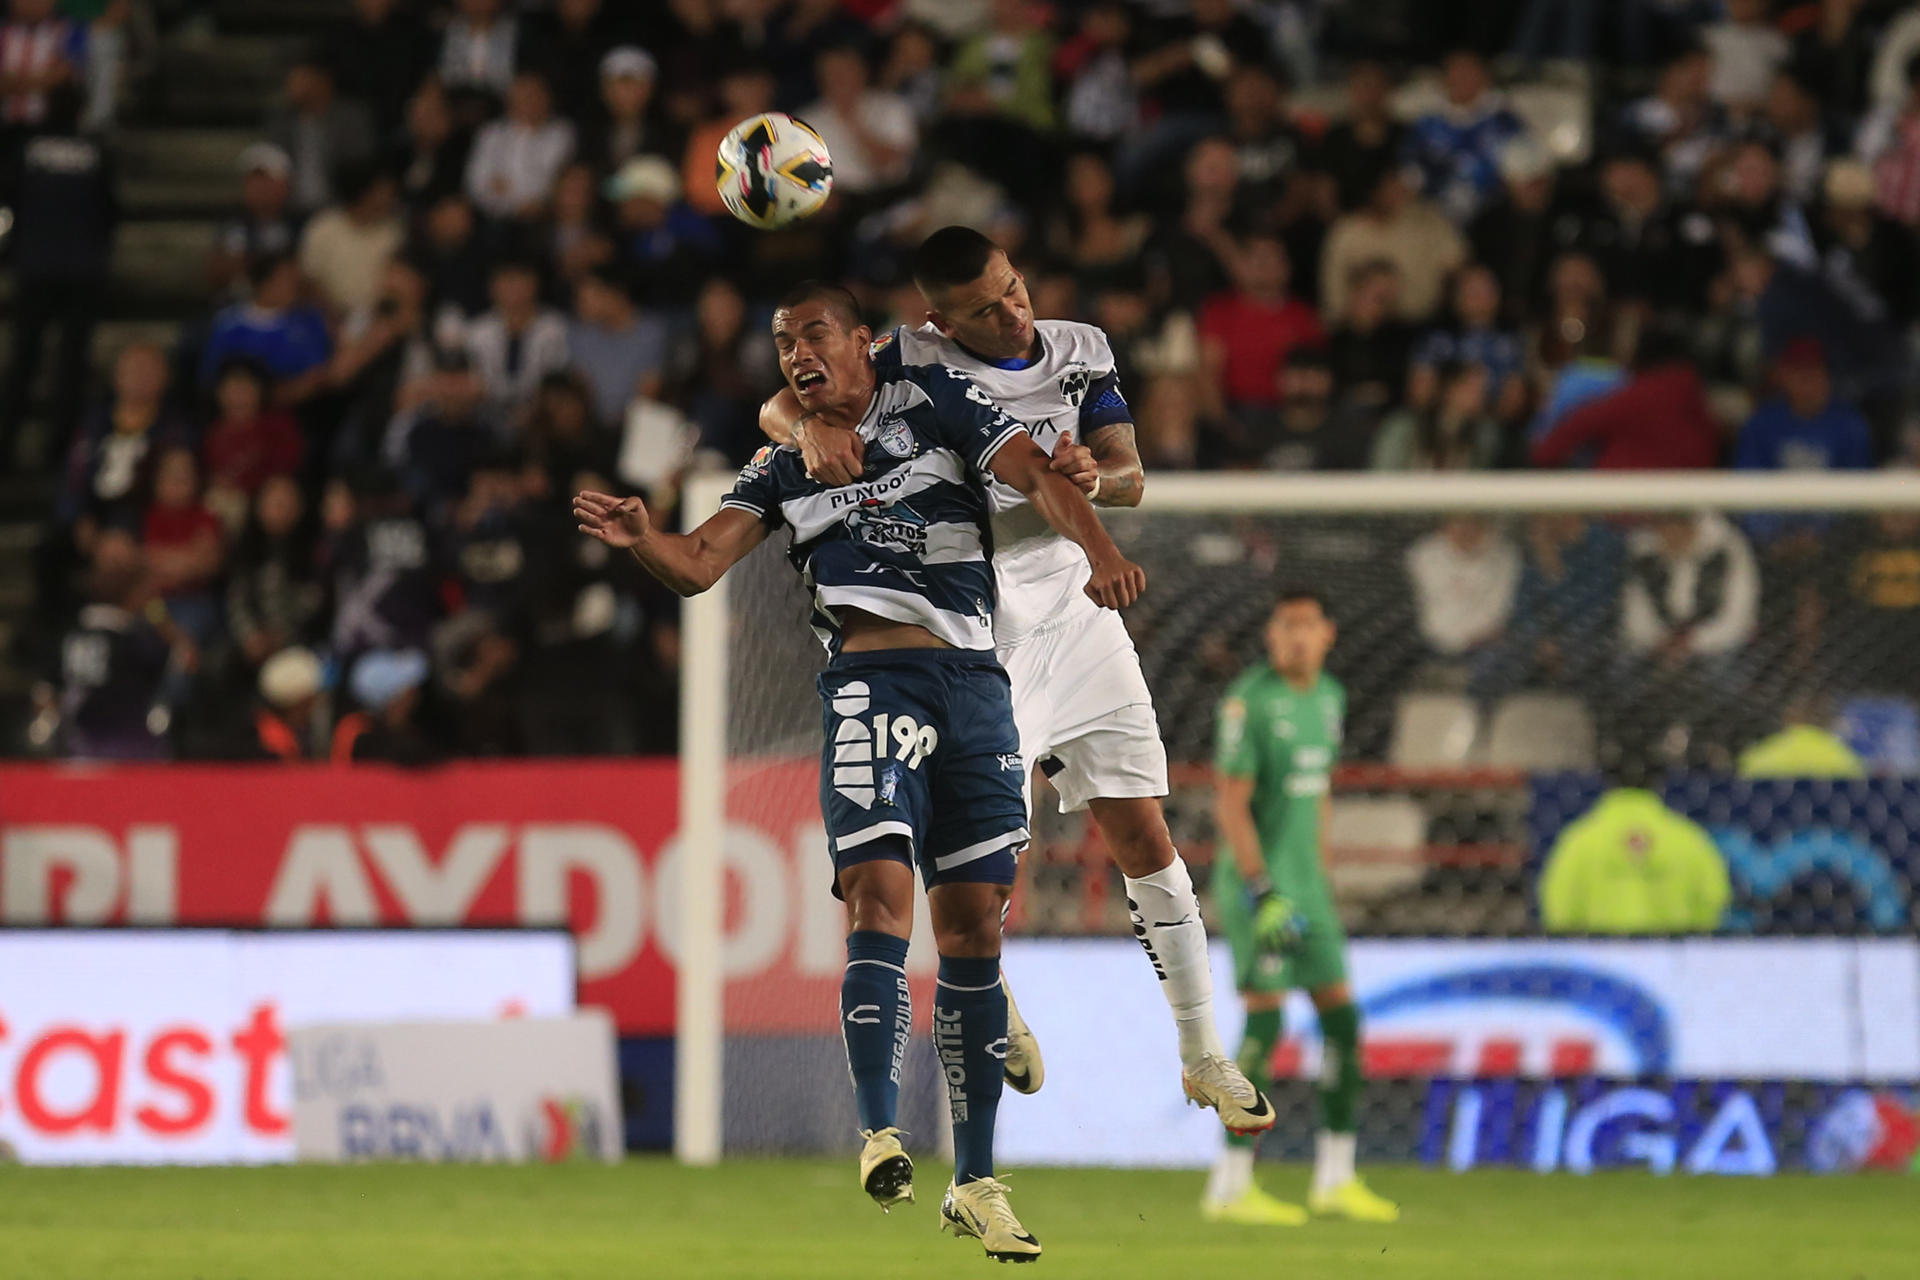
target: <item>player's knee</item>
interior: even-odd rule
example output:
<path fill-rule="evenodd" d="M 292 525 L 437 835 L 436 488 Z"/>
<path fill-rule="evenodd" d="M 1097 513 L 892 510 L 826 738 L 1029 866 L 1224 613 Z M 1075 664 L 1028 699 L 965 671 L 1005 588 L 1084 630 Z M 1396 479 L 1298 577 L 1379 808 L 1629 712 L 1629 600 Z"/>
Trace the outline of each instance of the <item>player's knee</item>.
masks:
<path fill-rule="evenodd" d="M 1132 798 L 1121 800 L 1094 800 L 1089 807 L 1104 836 L 1115 864 L 1124 875 L 1138 879 L 1157 873 L 1173 863 L 1175 850 L 1159 801 L 1151 798 Z"/>
<path fill-rule="evenodd" d="M 997 957 L 1001 948 L 1001 918 L 1011 891 L 1010 886 L 989 884 L 941 885 L 930 898 L 936 944 L 940 955 L 955 957 Z"/>

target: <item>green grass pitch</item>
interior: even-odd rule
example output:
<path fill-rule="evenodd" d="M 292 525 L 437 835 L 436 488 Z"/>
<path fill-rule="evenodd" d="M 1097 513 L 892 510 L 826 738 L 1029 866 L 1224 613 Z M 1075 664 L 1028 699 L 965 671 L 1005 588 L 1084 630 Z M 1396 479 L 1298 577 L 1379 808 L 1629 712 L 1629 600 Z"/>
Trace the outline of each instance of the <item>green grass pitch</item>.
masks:
<path fill-rule="evenodd" d="M 488 1280 L 492 1278 L 862 1278 L 977 1276 L 992 1265 L 975 1244 L 936 1234 L 937 1200 L 947 1172 L 927 1164 L 920 1171 L 921 1201 L 885 1216 L 855 1191 L 852 1158 L 836 1162 L 739 1161 L 714 1170 L 683 1170 L 662 1159 L 634 1159 L 616 1167 L 274 1167 L 258 1169 L 0 1169 L 0 1277 L 39 1280 Z M 1373 1185 L 1403 1202 L 1404 1220 L 1391 1228 L 1318 1222 L 1298 1230 L 1209 1227 L 1197 1216 L 1198 1174 L 1038 1169 L 1010 1174 L 1017 1210 L 1047 1248 L 1033 1276 L 1261 1280 L 1596 1278 L 1631 1280 L 1889 1280 L 1920 1275 L 1920 1185 L 1904 1177 L 1715 1179 L 1612 1173 L 1583 1178 L 1485 1170 L 1462 1175 L 1387 1166 L 1373 1171 Z M 1270 1190 L 1297 1193 L 1305 1174 L 1299 1167 L 1262 1166 Z"/>

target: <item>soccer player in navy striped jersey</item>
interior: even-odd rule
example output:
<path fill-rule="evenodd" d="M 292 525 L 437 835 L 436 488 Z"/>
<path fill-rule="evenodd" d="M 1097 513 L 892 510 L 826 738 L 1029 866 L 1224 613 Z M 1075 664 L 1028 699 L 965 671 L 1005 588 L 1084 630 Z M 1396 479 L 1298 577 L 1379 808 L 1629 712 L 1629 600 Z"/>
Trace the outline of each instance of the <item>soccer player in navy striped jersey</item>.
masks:
<path fill-rule="evenodd" d="M 1056 471 L 1028 431 L 963 374 L 934 364 L 876 369 L 854 299 L 839 287 L 809 282 L 787 295 L 774 312 L 773 334 L 787 383 L 810 413 L 858 434 L 865 451 L 865 477 L 856 485 L 833 488 L 808 476 L 797 448 L 767 446 L 748 464 L 718 513 L 686 536 L 656 530 L 640 500 L 583 491 L 573 504 L 582 531 L 614 547 L 628 548 L 651 574 L 682 595 L 703 591 L 780 525 L 793 531 L 789 557 L 814 595 L 813 625 L 833 657 L 818 682 L 825 724 L 820 799 L 835 863 L 835 889 L 851 913 L 841 1019 L 862 1131 L 861 1184 L 883 1208 L 912 1198 L 912 1166 L 894 1124 L 901 1058 L 912 1019 L 905 970 L 916 864 L 925 883 L 940 962 L 933 1025 L 953 1118 L 956 1171 L 941 1208 L 942 1224 L 1002 1260 L 1031 1260 L 1041 1247 L 1011 1213 L 1005 1186 L 993 1178 L 992 1141 L 1007 1035 L 1007 1004 L 999 973 L 1001 914 L 1029 833 L 1009 681 L 994 655 L 989 478 L 1025 496 L 1048 525 L 1082 549 L 1091 568 L 1084 594 L 1104 609 L 1124 608 L 1144 589 L 1145 575 L 1116 549 L 1080 488 Z"/>

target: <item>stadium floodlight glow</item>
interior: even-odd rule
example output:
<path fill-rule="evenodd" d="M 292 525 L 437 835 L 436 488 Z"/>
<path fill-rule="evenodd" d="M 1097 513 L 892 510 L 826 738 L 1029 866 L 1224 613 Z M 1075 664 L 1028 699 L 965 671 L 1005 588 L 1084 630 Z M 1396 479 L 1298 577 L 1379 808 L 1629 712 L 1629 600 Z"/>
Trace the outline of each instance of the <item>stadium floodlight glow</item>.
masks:
<path fill-rule="evenodd" d="M 820 723 L 810 683 L 822 657 L 805 624 L 806 608 L 776 538 L 714 589 L 683 603 L 682 622 L 680 854 L 675 903 L 677 977 L 675 1151 L 684 1163 L 711 1163 L 727 1150 L 726 1134 L 754 1134 L 755 1150 L 799 1152 L 815 1142 L 849 1139 L 834 1108 L 846 1106 L 844 1062 L 838 1059 L 836 930 L 845 922 L 824 892 L 829 870 L 822 848 L 797 826 L 809 798 Z M 1446 515 L 1588 514 L 1601 517 L 1690 511 L 1863 514 L 1920 512 L 1920 473 L 1505 472 L 1431 474 L 1150 474 L 1140 510 L 1103 512 L 1124 551 L 1153 552 L 1139 626 L 1165 625 L 1180 649 L 1155 687 L 1166 731 L 1183 709 L 1211 707 L 1192 656 L 1197 626 L 1226 627 L 1276 576 L 1253 557 L 1205 561 L 1234 537 L 1226 517 L 1253 517 L 1270 536 L 1294 516 L 1376 537 L 1319 539 L 1310 550 L 1322 558 L 1290 567 L 1328 578 L 1356 611 L 1368 608 L 1361 585 L 1336 575 L 1371 576 L 1376 595 L 1385 574 L 1401 598 L 1402 550 L 1415 526 Z M 793 861 L 782 889 L 800 903 L 782 988 L 745 996 L 729 1028 L 723 854 L 730 819 L 792 846 Z M 688 528 L 716 511 L 734 476 L 704 473 L 688 479 L 684 505 Z M 1328 555 L 1360 556 L 1330 570 Z M 1188 611 L 1176 607 L 1186 592 L 1199 593 Z M 727 1107 L 753 1108 L 728 1124 Z"/>

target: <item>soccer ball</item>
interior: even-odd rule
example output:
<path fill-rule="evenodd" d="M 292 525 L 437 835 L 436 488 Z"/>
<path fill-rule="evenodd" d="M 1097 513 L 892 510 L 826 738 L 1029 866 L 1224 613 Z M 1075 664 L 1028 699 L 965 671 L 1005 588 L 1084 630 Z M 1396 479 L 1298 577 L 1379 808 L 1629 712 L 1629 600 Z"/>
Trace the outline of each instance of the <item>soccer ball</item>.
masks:
<path fill-rule="evenodd" d="M 752 116 L 736 125 L 719 144 L 716 159 L 716 186 L 724 205 L 736 219 L 760 229 L 775 229 L 811 215 L 823 206 L 832 188 L 832 160 L 822 136 L 804 122 L 783 113 L 769 112 Z"/>

